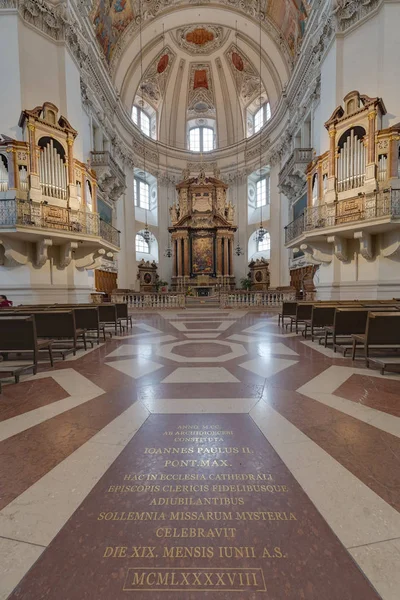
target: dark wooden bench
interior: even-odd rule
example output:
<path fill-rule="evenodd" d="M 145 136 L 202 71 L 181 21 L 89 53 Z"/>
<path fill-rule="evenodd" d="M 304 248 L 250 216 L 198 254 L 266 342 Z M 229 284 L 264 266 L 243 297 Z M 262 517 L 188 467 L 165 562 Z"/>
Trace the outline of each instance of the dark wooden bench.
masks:
<path fill-rule="evenodd" d="M 314 333 L 316 329 L 320 330 L 327 326 L 332 325 L 334 320 L 336 305 L 314 305 L 312 308 L 311 318 L 304 321 L 305 327 L 303 334 L 306 339 L 307 337 L 308 328 L 310 328 L 311 336 L 311 340 L 314 341 Z"/>
<path fill-rule="evenodd" d="M 100 322 L 98 306 L 89 305 L 81 306 L 79 306 L 74 308 L 76 328 L 84 330 L 88 333 L 93 332 L 95 333 L 95 341 L 97 341 L 97 345 L 99 345 L 101 332 L 105 342 L 106 338 L 105 324 Z M 86 341 L 90 341 L 88 337 Z"/>
<path fill-rule="evenodd" d="M 297 302 L 283 302 L 281 312 L 279 313 L 278 320 L 278 327 L 282 323 L 283 328 L 285 324 L 284 322 L 286 316 L 287 317 L 295 316 L 296 312 Z"/>
<path fill-rule="evenodd" d="M 292 332 L 293 328 L 293 324 L 295 324 L 295 330 L 298 334 L 298 327 L 300 323 L 305 323 L 305 321 L 311 319 L 313 303 L 298 303 L 296 307 L 296 312 L 294 316 L 289 316 L 290 322 L 290 331 Z M 286 328 L 288 327 L 289 323 L 287 323 Z"/>
<path fill-rule="evenodd" d="M 33 360 L 23 365 L 9 365 L 7 360 L 3 360 L 0 364 L 0 372 L 5 373 L 12 373 L 17 383 L 22 372 L 32 369 L 34 375 L 37 373 L 39 352 L 45 350 L 49 352 L 51 366 L 53 366 L 53 355 L 52 350 L 53 340 L 38 340 L 35 318 L 32 316 L 13 316 L 15 315 L 4 316 L 0 315 L 0 353 L 7 358 L 11 354 L 32 354 Z"/>
<path fill-rule="evenodd" d="M 332 342 L 334 353 L 338 350 L 342 351 L 345 357 L 346 351 L 351 348 L 353 334 L 361 334 L 365 332 L 368 314 L 368 310 L 361 307 L 336 307 L 333 324 L 325 327 L 324 344 L 326 348 L 328 344 L 328 338 L 332 336 Z"/>
<path fill-rule="evenodd" d="M 122 322 L 122 318 L 118 317 L 116 305 L 112 304 L 98 304 L 100 322 L 105 325 L 110 325 L 114 326 L 116 336 L 118 333 L 118 325 L 120 329 L 120 333 L 122 336 L 122 329 L 123 327 Z"/>
<path fill-rule="evenodd" d="M 132 318 L 128 311 L 128 304 L 126 303 L 116 303 L 117 317 L 125 321 L 127 329 L 130 323 L 130 328 L 132 328 Z"/>
<path fill-rule="evenodd" d="M 369 365 L 369 355 L 371 349 L 377 349 L 382 350 L 393 349 L 400 350 L 400 310 L 393 312 L 369 312 L 368 315 L 365 333 L 361 334 L 352 335 L 353 344 L 352 345 L 352 360 L 355 360 L 356 348 L 360 345 L 364 347 L 364 355 L 367 366 Z"/>

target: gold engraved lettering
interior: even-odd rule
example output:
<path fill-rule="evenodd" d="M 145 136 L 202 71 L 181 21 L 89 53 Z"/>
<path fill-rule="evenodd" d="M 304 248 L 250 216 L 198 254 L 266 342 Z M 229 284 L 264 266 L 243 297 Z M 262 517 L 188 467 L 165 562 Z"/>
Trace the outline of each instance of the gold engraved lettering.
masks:
<path fill-rule="evenodd" d="M 220 528 L 211 528 L 207 529 L 194 527 L 192 528 L 181 528 L 161 527 L 156 530 L 156 537 L 161 538 L 197 538 L 195 537 L 204 538 L 234 538 L 236 534 L 236 529 L 224 527 Z"/>

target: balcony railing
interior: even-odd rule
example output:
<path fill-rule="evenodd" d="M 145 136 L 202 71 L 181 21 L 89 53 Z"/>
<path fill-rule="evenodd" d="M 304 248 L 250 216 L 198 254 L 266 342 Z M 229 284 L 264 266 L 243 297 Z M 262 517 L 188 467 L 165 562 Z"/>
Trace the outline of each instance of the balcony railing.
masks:
<path fill-rule="evenodd" d="M 30 227 L 38 229 L 48 229 L 92 236 L 101 238 L 119 248 L 119 231 L 106 222 L 100 220 L 99 214 L 87 211 L 74 211 L 66 208 L 43 203 L 35 203 L 18 199 L 11 199 L 7 200 L 0 200 L 0 229 L 11 228 L 18 226 Z"/>
<path fill-rule="evenodd" d="M 302 234 L 305 228 L 304 225 L 304 213 L 294 220 L 285 227 L 285 242 L 286 244 L 298 237 Z"/>
<path fill-rule="evenodd" d="M 113 174 L 118 180 L 121 185 L 125 185 L 125 174 L 119 166 L 111 155 L 109 151 L 91 151 L 91 164 L 92 168 L 96 170 L 97 167 L 108 167 Z"/>
<path fill-rule="evenodd" d="M 361 221 L 365 222 L 384 217 L 395 218 L 400 218 L 400 189 L 388 189 L 374 193 L 362 195 L 356 197 L 348 200 L 342 200 L 333 204 L 325 204 L 318 206 L 306 208 L 304 214 L 289 224 L 285 229 L 285 243 L 287 244 L 298 237 L 304 232 L 356 223 Z"/>
<path fill-rule="evenodd" d="M 120 231 L 118 230 L 110 224 L 100 218 L 100 234 L 101 238 L 112 244 L 117 247 L 120 247 Z"/>
<path fill-rule="evenodd" d="M 295 148 L 293 152 L 290 156 L 282 169 L 279 174 L 279 184 L 283 184 L 287 183 L 287 177 L 295 171 L 299 169 L 304 173 L 307 166 L 311 161 L 313 156 L 313 148 Z"/>

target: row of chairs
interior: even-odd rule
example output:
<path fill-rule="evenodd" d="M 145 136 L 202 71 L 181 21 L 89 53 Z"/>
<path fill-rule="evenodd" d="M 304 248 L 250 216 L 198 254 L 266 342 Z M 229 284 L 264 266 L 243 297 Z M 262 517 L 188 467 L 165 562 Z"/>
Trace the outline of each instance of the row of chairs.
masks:
<path fill-rule="evenodd" d="M 299 330 L 299 326 L 303 326 L 302 334 L 306 339 L 309 332 L 313 342 L 315 338 L 326 347 L 331 344 L 334 351 L 341 351 L 345 357 L 347 350 L 352 350 L 352 360 L 356 357 L 357 347 L 362 346 L 364 350 L 364 358 L 368 367 L 370 362 L 375 363 L 380 367 L 382 374 L 388 365 L 400 364 L 400 355 L 396 353 L 400 348 L 400 301 L 395 299 L 390 301 L 371 301 L 300 303 L 290 302 L 284 304 L 278 321 L 292 330 L 294 325 L 297 334 Z M 391 356 L 371 356 L 371 350 L 376 350 L 395 353 Z"/>
<path fill-rule="evenodd" d="M 87 350 L 88 345 L 99 344 L 101 339 L 106 340 L 106 333 L 111 337 L 113 333 L 105 328 L 112 327 L 115 334 L 122 333 L 124 328 L 132 327 L 132 318 L 129 314 L 127 304 L 115 304 L 98 305 L 88 304 L 86 305 L 49 305 L 21 306 L 10 309 L 2 309 L 0 313 L 0 367 L 0 373 L 12 373 L 17 384 L 22 372 L 32 370 L 34 374 L 37 372 L 39 353 L 44 352 L 48 353 L 51 366 L 54 366 L 54 355 L 58 354 L 64 359 L 71 352 L 75 355 L 80 346 Z M 33 359 L 20 365 L 7 364 L 7 358 L 15 354 L 19 357 L 29 354 Z"/>

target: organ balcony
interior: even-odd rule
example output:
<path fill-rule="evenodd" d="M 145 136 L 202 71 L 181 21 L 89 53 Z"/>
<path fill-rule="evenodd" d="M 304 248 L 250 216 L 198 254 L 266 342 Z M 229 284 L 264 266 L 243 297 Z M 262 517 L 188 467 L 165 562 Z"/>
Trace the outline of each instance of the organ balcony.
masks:
<path fill-rule="evenodd" d="M 58 108 L 48 102 L 42 106 L 22 113 L 20 123 L 25 141 L 17 141 L 5 136 L 0 137 L 0 245 L 5 248 L 5 255 L 17 262 L 21 259 L 22 264 L 32 255 L 38 254 L 44 246 L 59 246 L 60 265 L 65 263 L 65 254 L 90 266 L 104 254 L 112 255 L 120 249 L 119 231 L 113 225 L 102 220 L 97 211 L 97 176 L 89 165 L 74 158 L 73 147 L 77 133 L 62 115 L 58 118 Z M 85 263 L 85 255 L 90 257 Z"/>
<path fill-rule="evenodd" d="M 312 161 L 313 152 L 313 148 L 295 148 L 293 152 L 288 159 L 279 174 L 279 187 L 282 193 L 291 201 L 293 201 L 298 198 L 306 186 L 307 180 L 306 171 L 308 164 Z"/>
<path fill-rule="evenodd" d="M 313 159 L 307 167 L 307 205 L 303 213 L 285 227 L 285 247 L 304 251 L 308 258 L 322 257 L 322 262 L 330 262 L 333 253 L 342 260 L 346 260 L 345 248 L 349 239 L 359 240 L 362 253 L 368 258 L 373 256 L 373 236 L 381 236 L 379 248 L 392 247 L 395 240 L 400 240 L 400 124 L 382 129 L 382 123 L 386 110 L 381 99 L 368 97 L 352 91 L 344 99 L 344 108 L 339 106 L 325 125 L 329 133 L 330 147 L 326 153 Z"/>
<path fill-rule="evenodd" d="M 96 151 L 91 153 L 91 166 L 97 176 L 98 189 L 111 200 L 115 202 L 124 192 L 126 188 L 125 174 L 112 157 L 109 151 Z"/>

